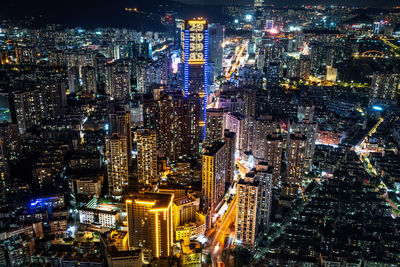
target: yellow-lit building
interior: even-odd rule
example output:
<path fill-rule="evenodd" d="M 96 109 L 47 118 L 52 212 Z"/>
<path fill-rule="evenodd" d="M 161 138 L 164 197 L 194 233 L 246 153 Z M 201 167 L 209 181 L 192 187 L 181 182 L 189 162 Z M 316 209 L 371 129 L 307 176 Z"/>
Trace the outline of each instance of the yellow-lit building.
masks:
<path fill-rule="evenodd" d="M 227 156 L 225 143 L 221 142 L 215 142 L 206 149 L 203 155 L 202 160 L 202 192 L 204 200 L 204 206 L 210 213 L 210 217 L 212 217 L 214 213 L 216 208 L 222 199 L 225 193 L 226 169 L 226 162 Z"/>
<path fill-rule="evenodd" d="M 137 156 L 138 178 L 140 183 L 148 184 L 152 182 L 157 182 L 158 177 L 157 166 L 157 138 L 156 131 L 151 129 L 141 129 L 136 131 L 137 152 Z"/>
<path fill-rule="evenodd" d="M 255 242 L 257 215 L 257 209 L 259 190 L 259 182 L 254 180 L 254 176 L 245 175 L 247 176 L 238 182 L 237 187 L 236 207 L 235 230 L 235 242 L 239 244 L 247 245 L 253 247 Z"/>
<path fill-rule="evenodd" d="M 205 220 L 202 221 L 190 222 L 180 226 L 177 226 L 175 232 L 176 237 L 176 241 L 181 241 L 188 242 L 192 239 L 194 239 L 200 235 L 204 235 L 206 227 L 205 226 Z"/>
<path fill-rule="evenodd" d="M 173 194 L 156 193 L 150 192 L 146 192 L 141 194 L 137 194 L 126 200 L 126 204 L 128 227 L 128 243 L 130 248 L 143 248 L 144 262 L 150 262 L 153 258 L 168 257 L 172 255 L 173 235 L 173 229 L 174 227 L 172 206 L 174 197 Z"/>
<path fill-rule="evenodd" d="M 196 213 L 199 209 L 200 201 L 201 200 L 190 195 L 189 196 L 177 199 L 175 199 L 173 205 L 175 226 L 178 226 L 183 225 L 189 222 L 194 222 L 196 219 Z"/>
<path fill-rule="evenodd" d="M 202 265 L 202 261 L 201 263 L 202 258 L 201 245 L 196 241 L 192 241 L 189 243 L 181 242 L 181 260 L 182 266 L 187 267 L 201 267 Z"/>
<path fill-rule="evenodd" d="M 127 144 L 127 140 L 126 136 L 122 136 L 116 133 L 111 136 L 106 136 L 106 149 L 107 169 L 109 188 L 109 192 L 114 195 L 121 195 L 124 187 L 128 185 L 128 165 Z"/>

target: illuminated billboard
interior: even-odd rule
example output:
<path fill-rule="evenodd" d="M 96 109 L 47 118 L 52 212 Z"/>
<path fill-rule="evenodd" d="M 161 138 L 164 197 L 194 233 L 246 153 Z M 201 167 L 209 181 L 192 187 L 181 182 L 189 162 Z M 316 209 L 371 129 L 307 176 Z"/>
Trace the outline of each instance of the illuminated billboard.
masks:
<path fill-rule="evenodd" d="M 203 65 L 206 61 L 207 38 L 206 37 L 208 31 L 207 24 L 206 20 L 202 19 L 196 20 L 189 20 L 184 22 L 184 29 L 182 38 L 183 42 L 183 57 L 182 57 L 184 61 L 190 64 L 196 64 Z"/>

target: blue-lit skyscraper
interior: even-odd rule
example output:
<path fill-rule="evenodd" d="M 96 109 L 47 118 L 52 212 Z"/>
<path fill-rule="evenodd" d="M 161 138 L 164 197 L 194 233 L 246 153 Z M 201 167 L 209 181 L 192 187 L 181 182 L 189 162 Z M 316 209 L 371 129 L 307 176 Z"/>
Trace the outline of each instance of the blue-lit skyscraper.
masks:
<path fill-rule="evenodd" d="M 208 89 L 208 57 L 209 35 L 207 21 L 202 18 L 184 21 L 182 27 L 182 59 L 184 70 L 184 96 L 192 95 L 196 95 L 201 98 L 203 104 L 199 115 L 199 128 L 200 126 L 202 135 L 201 139 L 205 139 L 205 130 L 206 112 Z"/>

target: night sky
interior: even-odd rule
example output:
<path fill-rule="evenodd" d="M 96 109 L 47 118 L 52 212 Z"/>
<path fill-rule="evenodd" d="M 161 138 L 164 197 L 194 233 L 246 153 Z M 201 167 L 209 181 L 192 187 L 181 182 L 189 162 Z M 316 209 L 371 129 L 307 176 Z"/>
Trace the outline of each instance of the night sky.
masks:
<path fill-rule="evenodd" d="M 26 16 L 35 16 L 32 26 L 42 26 L 48 23 L 59 23 L 68 26 L 77 27 L 79 26 L 91 28 L 105 26 L 115 27 L 140 28 L 152 27 L 153 29 L 157 30 L 159 18 L 148 18 L 135 14 L 128 14 L 124 11 L 124 7 L 137 7 L 142 10 L 156 12 L 155 8 L 160 3 L 166 3 L 169 1 L 163 0 L 152 0 L 148 1 L 138 0 L 70 0 L 66 1 L 44 0 L 35 1 L 29 0 L 10 0 L 2 4 L 0 11 L 0 16 L 17 21 L 26 21 Z M 308 1 L 302 0 L 286 0 L 282 1 L 274 0 L 272 1 L 266 1 L 266 4 L 289 5 L 314 4 L 323 3 L 336 3 L 380 7 L 388 6 L 389 7 L 400 3 L 399 0 L 349 0 L 345 1 L 341 0 L 324 1 L 312 0 Z M 180 2 L 190 4 L 196 3 L 205 5 L 210 4 L 226 4 L 228 0 L 180 0 Z M 211 19 L 220 17 L 220 14 L 209 14 L 217 9 L 208 9 L 204 5 L 204 10 L 207 14 L 201 14 Z M 178 11 L 186 15 L 192 15 L 190 12 L 194 10 L 200 10 L 202 9 L 184 6 Z M 229 0 L 229 3 L 235 3 L 248 4 L 253 2 L 248 0 Z M 142 21 L 146 21 L 145 25 Z M 176 6 L 176 3 L 171 6 Z"/>

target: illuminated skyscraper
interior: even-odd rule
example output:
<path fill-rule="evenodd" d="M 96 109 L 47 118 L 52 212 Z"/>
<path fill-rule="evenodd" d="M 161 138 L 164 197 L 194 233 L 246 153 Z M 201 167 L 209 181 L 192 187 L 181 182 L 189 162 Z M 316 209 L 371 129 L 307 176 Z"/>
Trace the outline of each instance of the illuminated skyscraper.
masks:
<path fill-rule="evenodd" d="M 140 183 L 148 184 L 152 182 L 157 182 L 158 175 L 157 170 L 157 138 L 155 130 L 144 129 L 136 130 L 137 154 L 137 161 L 138 179 Z"/>
<path fill-rule="evenodd" d="M 114 195 L 121 195 L 124 187 L 128 185 L 128 166 L 127 145 L 127 141 L 125 136 L 121 136 L 115 133 L 111 136 L 106 136 L 106 148 L 107 170 L 108 176 L 109 192 Z"/>
<path fill-rule="evenodd" d="M 208 25 L 206 20 L 200 18 L 191 20 L 183 21 L 182 30 L 182 59 L 184 70 L 184 96 L 186 97 L 192 94 L 197 94 L 202 100 L 202 105 L 199 116 L 199 125 L 203 130 L 201 132 L 203 140 L 206 135 L 205 130 L 206 112 L 208 88 L 208 44 L 209 40 Z"/>
<path fill-rule="evenodd" d="M 246 175 L 245 179 L 240 179 L 237 185 L 236 202 L 236 208 L 235 231 L 235 237 L 236 243 L 246 245 L 253 247 L 255 242 L 257 215 L 257 202 L 259 191 L 259 182 L 254 180 L 254 175 Z"/>
<path fill-rule="evenodd" d="M 227 156 L 225 143 L 221 142 L 214 142 L 213 144 L 205 149 L 202 160 L 202 193 L 204 202 L 204 206 L 210 213 L 210 218 L 212 218 L 216 208 L 222 199 L 225 193 L 226 169 L 226 158 Z"/>
<path fill-rule="evenodd" d="M 244 179 L 240 179 L 237 185 L 236 207 L 235 230 L 235 235 L 236 243 L 251 246 L 249 247 L 254 247 L 255 243 L 255 238 L 258 232 L 263 230 L 269 225 L 271 208 L 271 199 L 272 168 L 265 164 L 258 164 L 251 172 L 247 173 Z"/>
<path fill-rule="evenodd" d="M 128 242 L 129 248 L 137 248 L 141 247 L 143 250 L 145 262 L 150 262 L 152 258 L 168 257 L 172 255 L 173 235 L 173 229 L 174 225 L 173 218 L 173 212 L 172 207 L 174 196 L 173 194 L 145 192 L 147 193 L 134 195 L 133 197 L 126 200 L 126 206 L 128 226 Z"/>

